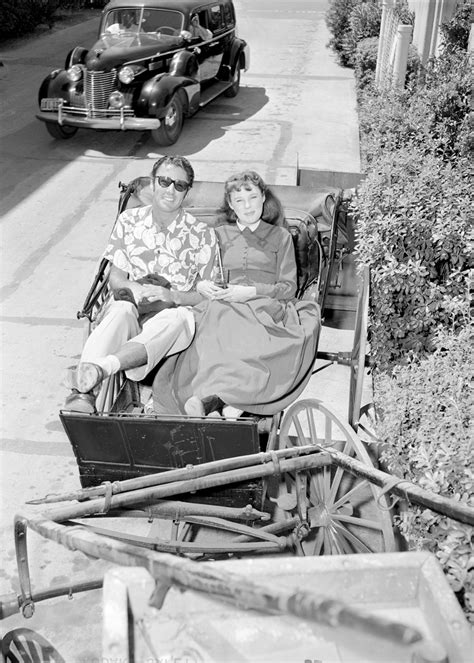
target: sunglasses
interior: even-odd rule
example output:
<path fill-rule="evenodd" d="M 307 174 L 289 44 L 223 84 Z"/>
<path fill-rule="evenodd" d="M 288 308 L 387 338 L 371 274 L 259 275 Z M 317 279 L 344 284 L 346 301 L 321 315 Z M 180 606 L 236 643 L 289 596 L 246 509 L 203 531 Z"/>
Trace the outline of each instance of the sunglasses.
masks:
<path fill-rule="evenodd" d="M 156 179 L 161 188 L 168 188 L 172 183 L 177 192 L 182 192 L 187 191 L 190 187 L 189 183 L 185 181 L 181 180 L 174 180 L 171 178 L 164 176 L 156 176 L 155 180 Z"/>

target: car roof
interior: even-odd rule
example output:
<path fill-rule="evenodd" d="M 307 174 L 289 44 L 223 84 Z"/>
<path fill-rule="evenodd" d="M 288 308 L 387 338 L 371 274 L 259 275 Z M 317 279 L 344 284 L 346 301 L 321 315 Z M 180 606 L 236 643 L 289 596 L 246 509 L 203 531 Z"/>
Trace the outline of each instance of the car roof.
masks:
<path fill-rule="evenodd" d="M 141 8 L 141 7 L 152 8 L 170 9 L 185 12 L 189 11 L 209 5 L 216 4 L 230 4 L 232 0 L 148 0 L 111 0 L 104 9 L 105 10 L 130 7 L 134 7 Z"/>

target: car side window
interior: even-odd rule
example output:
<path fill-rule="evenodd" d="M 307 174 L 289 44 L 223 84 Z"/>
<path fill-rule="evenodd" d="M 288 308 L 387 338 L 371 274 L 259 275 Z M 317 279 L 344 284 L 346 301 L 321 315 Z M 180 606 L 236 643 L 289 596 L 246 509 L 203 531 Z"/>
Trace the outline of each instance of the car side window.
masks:
<path fill-rule="evenodd" d="M 196 12 L 198 17 L 200 26 L 204 27 L 204 28 L 212 30 L 212 29 L 208 24 L 208 19 L 206 10 L 202 10 L 197 12 Z"/>
<path fill-rule="evenodd" d="M 234 26 L 235 22 L 232 6 L 229 4 L 227 4 L 223 6 L 224 17 L 227 28 L 232 27 Z"/>
<path fill-rule="evenodd" d="M 224 18 L 223 9 L 221 5 L 212 5 L 209 9 L 208 20 L 209 18 L 209 23 L 208 28 L 214 33 L 222 31 L 225 27 L 225 23 Z"/>

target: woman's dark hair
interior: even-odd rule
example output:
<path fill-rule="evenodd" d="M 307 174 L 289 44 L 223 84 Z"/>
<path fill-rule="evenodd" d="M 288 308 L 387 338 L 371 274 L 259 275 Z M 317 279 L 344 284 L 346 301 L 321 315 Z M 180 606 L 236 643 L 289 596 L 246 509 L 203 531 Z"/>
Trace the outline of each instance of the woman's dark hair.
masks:
<path fill-rule="evenodd" d="M 261 219 L 271 225 L 287 226 L 282 205 L 277 197 L 264 181 L 259 174 L 251 170 L 246 170 L 231 177 L 224 183 L 224 200 L 221 211 L 225 216 L 228 223 L 235 223 L 237 220 L 237 216 L 230 206 L 230 194 L 235 191 L 239 191 L 243 189 L 250 190 L 252 185 L 256 186 L 265 196 Z"/>
<path fill-rule="evenodd" d="M 157 171 L 162 164 L 167 165 L 179 167 L 183 169 L 186 173 L 190 189 L 193 185 L 194 179 L 194 172 L 193 168 L 187 158 L 180 156 L 171 156 L 165 155 L 156 161 L 152 168 L 152 172 L 153 186 Z"/>

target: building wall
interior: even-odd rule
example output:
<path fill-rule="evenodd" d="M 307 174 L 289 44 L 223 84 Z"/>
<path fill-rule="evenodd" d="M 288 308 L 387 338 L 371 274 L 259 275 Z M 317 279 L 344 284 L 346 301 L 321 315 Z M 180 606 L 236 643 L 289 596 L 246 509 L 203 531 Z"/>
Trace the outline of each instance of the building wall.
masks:
<path fill-rule="evenodd" d="M 440 48 L 440 25 L 450 19 L 454 13 L 458 0 L 408 0 L 408 5 L 411 11 L 415 11 L 415 20 L 413 34 L 413 43 L 420 55 L 423 64 L 425 64 L 429 58 L 436 56 L 439 52 Z"/>

